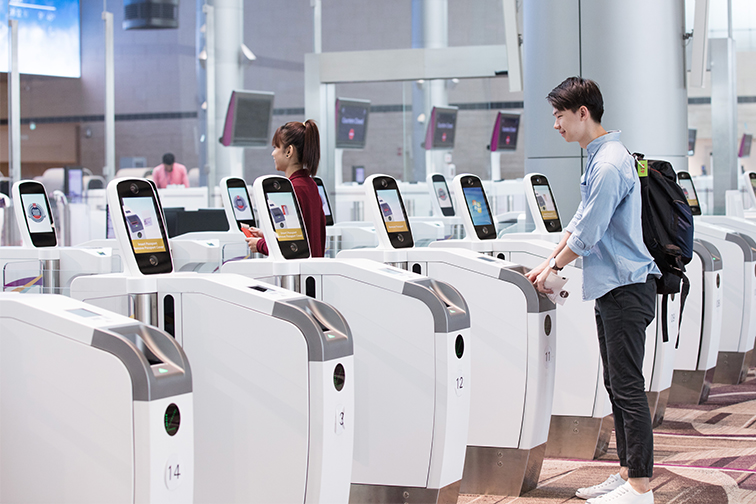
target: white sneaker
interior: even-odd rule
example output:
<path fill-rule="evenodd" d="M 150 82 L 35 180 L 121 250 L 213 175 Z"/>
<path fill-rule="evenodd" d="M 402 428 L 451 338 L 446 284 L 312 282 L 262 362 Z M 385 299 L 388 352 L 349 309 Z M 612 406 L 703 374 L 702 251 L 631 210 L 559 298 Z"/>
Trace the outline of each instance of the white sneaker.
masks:
<path fill-rule="evenodd" d="M 629 482 L 627 482 L 607 494 L 587 500 L 587 504 L 654 504 L 653 492 L 650 489 L 648 492 L 641 494 L 634 490 Z"/>
<path fill-rule="evenodd" d="M 583 499 L 589 499 L 599 497 L 609 493 L 624 484 L 625 480 L 621 478 L 620 474 L 616 473 L 609 476 L 604 482 L 592 486 L 577 489 L 576 494 L 577 497 Z"/>

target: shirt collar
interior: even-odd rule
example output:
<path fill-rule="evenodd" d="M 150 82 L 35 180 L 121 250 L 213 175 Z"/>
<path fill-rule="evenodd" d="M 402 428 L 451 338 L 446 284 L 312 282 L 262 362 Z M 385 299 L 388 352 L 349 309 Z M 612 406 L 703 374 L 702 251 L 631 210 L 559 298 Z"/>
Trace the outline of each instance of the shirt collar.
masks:
<path fill-rule="evenodd" d="M 593 156 L 599 149 L 604 143 L 612 141 L 620 141 L 620 130 L 614 130 L 610 131 L 603 135 L 598 137 L 591 142 L 587 145 L 586 150 L 589 156 Z"/>

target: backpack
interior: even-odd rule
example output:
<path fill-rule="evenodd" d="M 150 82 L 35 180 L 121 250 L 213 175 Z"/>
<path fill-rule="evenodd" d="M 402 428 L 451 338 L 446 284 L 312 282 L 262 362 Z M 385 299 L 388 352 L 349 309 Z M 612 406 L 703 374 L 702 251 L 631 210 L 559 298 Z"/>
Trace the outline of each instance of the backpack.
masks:
<path fill-rule="evenodd" d="M 678 184 L 676 174 L 670 162 L 658 160 L 645 160 L 643 154 L 635 153 L 631 155 L 635 160 L 641 184 L 642 216 L 642 226 L 644 243 L 662 274 L 661 278 L 657 279 L 657 293 L 664 295 L 662 302 L 662 317 L 666 320 L 668 294 L 681 293 L 680 322 L 690 284 L 685 274 L 685 265 L 692 260 L 693 250 L 694 228 L 692 212 L 682 189 Z M 662 324 L 664 342 L 668 342 L 667 324 Z M 679 343 L 679 332 L 676 347 Z"/>

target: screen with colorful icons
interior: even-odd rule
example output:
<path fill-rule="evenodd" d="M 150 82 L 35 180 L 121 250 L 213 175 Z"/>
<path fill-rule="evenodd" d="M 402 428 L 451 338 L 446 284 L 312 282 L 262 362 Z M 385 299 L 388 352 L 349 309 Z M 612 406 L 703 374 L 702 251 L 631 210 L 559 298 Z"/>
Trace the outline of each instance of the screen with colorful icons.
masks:
<path fill-rule="evenodd" d="M 756 178 L 752 178 L 750 179 L 751 183 L 752 189 L 754 192 L 755 195 L 756 193 Z"/>
<path fill-rule="evenodd" d="M 278 241 L 291 241 L 304 240 L 304 234 L 299 221 L 292 193 L 286 192 L 272 192 L 267 194 L 268 209 L 277 237 Z"/>
<path fill-rule="evenodd" d="M 381 214 L 388 232 L 405 232 L 409 230 L 403 210 L 400 201 L 399 192 L 395 189 L 387 189 L 385 190 L 377 190 L 376 193 Z"/>
<path fill-rule="evenodd" d="M 686 197 L 687 201 L 690 206 L 699 206 L 694 187 L 692 181 L 689 179 L 685 179 L 681 178 L 679 181 L 679 185 L 681 186 Z"/>
<path fill-rule="evenodd" d="M 449 208 L 454 207 L 448 189 L 446 182 L 433 182 L 434 189 L 438 201 L 441 208 Z"/>
<path fill-rule="evenodd" d="M 165 252 L 166 248 L 164 238 L 162 234 L 156 207 L 151 197 L 124 197 L 121 201 L 127 228 L 135 254 L 139 254 L 161 252 Z"/>
<path fill-rule="evenodd" d="M 555 204 L 550 189 L 549 185 L 534 185 L 533 187 L 537 203 L 543 220 L 554 220 L 558 219 L 558 216 Z"/>
<path fill-rule="evenodd" d="M 18 63 L 20 73 L 75 78 L 81 77 L 80 18 L 80 0 L 8 0 L 0 10 L 0 72 L 8 72 L 8 19 L 18 20 Z"/>
<path fill-rule="evenodd" d="M 463 190 L 468 209 L 470 213 L 474 226 L 491 225 L 492 223 L 487 203 L 482 188 L 478 187 L 466 187 Z"/>
<path fill-rule="evenodd" d="M 43 194 L 29 193 L 31 194 L 21 194 L 21 197 L 28 227 L 30 233 L 49 233 L 53 231 L 51 221 L 47 211 L 47 205 L 45 195 Z"/>
<path fill-rule="evenodd" d="M 254 220 L 254 219 L 246 188 L 240 187 L 229 187 L 228 192 L 232 207 L 234 211 L 234 215 L 237 221 L 243 221 Z"/>

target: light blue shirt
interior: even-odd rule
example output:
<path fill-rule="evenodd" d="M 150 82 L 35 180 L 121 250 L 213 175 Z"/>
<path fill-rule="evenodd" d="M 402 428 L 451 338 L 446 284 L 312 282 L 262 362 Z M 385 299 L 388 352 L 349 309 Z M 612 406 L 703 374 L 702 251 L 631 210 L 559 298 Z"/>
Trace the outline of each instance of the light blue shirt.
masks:
<path fill-rule="evenodd" d="M 640 181 L 632 158 L 620 141 L 620 131 L 613 131 L 594 139 L 586 148 L 588 156 L 585 172 L 581 178 L 581 201 L 575 214 L 566 229 L 571 235 L 566 244 L 574 252 L 583 257 L 583 300 L 595 299 L 620 286 L 645 282 L 649 274 L 662 276 L 643 242 Z"/>

